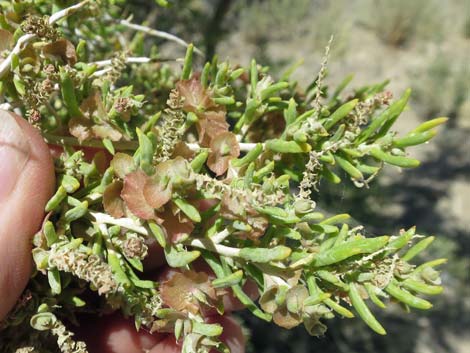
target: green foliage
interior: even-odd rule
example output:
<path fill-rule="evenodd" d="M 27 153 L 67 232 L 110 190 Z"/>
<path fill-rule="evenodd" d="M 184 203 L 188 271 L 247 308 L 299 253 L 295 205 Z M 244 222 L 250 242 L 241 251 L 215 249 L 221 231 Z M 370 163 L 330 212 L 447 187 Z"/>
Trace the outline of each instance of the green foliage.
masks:
<path fill-rule="evenodd" d="M 61 352 L 86 351 L 83 342 L 75 342 L 61 320 L 82 310 L 99 313 L 106 305 L 136 319 L 136 328 L 175 332 L 186 352 L 223 351 L 220 325 L 203 324 L 203 310 L 210 306 L 219 310 L 225 286 L 256 316 L 288 329 L 301 325 L 312 335 L 322 335 L 326 328 L 323 322 L 336 316 L 353 318 L 353 309 L 371 329 L 382 335 L 386 332 L 370 310 L 366 299 L 382 308 L 390 297 L 407 308 L 430 309 L 431 303 L 420 297 L 441 292 L 439 273 L 434 269 L 442 260 L 418 265 L 413 261 L 435 238 L 421 238 L 413 228 L 391 236 L 367 237 L 361 227 L 350 227 L 347 214 L 325 218 L 310 196 L 321 180 L 341 183 L 340 173 L 359 187 L 368 186 L 386 164 L 411 169 L 420 163 L 407 156 L 407 147 L 427 142 L 444 119 L 428 121 L 401 138 L 391 129 L 409 101 L 409 89 L 395 102 L 385 88 L 387 82 L 359 87 L 347 98 L 340 93 L 352 79 L 348 78 L 331 94 L 324 83 L 327 56 L 317 77 L 305 90 L 285 77 L 276 82 L 267 69 L 254 60 L 244 69 L 214 59 L 202 67 L 195 64 L 198 48 L 189 44 L 181 66 L 163 62 L 156 47 L 142 51 L 143 34 L 155 35 L 185 45 L 179 38 L 122 21 L 120 8 L 112 1 L 85 1 L 67 9 L 46 3 L 32 5 L 28 1 L 2 5 L 2 36 L 12 38 L 0 62 L 1 94 L 9 108 L 16 108 L 36 126 L 48 143 L 60 146 L 63 152 L 55 159 L 58 189 L 46 206 L 48 221 L 34 239 L 33 256 L 37 269 L 27 290 L 35 300 L 14 310 L 3 324 L 1 351 L 14 351 L 34 329 L 56 337 Z M 163 246 L 167 263 L 181 271 L 162 284 L 140 278 L 150 239 Z M 256 283 L 261 296 L 257 305 L 242 289 L 247 280 Z M 196 271 L 194 261 L 201 258 L 213 269 L 214 277 Z M 105 300 L 85 302 L 89 291 Z M 86 148 L 98 148 L 90 159 Z M 27 30 L 12 33 L 15 25 Z M 132 54 L 132 48 L 139 48 L 139 57 Z M 20 323 L 25 331 L 14 332 Z M 35 45 L 16 46 L 21 42 Z"/>

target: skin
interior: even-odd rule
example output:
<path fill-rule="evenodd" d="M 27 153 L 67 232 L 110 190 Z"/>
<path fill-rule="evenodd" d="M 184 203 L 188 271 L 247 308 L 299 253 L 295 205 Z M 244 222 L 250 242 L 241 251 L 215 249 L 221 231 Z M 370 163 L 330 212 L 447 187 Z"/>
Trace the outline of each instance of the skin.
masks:
<path fill-rule="evenodd" d="M 0 321 L 8 314 L 26 286 L 32 270 L 31 247 L 32 236 L 40 229 L 44 216 L 44 206 L 53 193 L 55 181 L 54 170 L 50 149 L 43 141 L 39 133 L 22 118 L 10 113 L 0 112 L 0 159 L 8 159 L 8 153 L 1 154 L 6 149 L 19 147 L 27 153 L 19 161 L 20 165 L 11 167 L 12 175 L 8 175 L 10 168 L 0 176 L 0 197 Z M 181 348 L 172 335 L 160 334 L 151 334 L 143 330 L 136 332 L 133 322 L 115 313 L 101 318 L 81 318 L 83 323 L 77 333 L 77 338 L 85 341 L 89 348 L 90 353 L 141 353 L 144 349 L 154 353 L 179 353 Z M 233 353 L 245 353 L 245 340 L 240 327 L 234 319 L 227 315 L 219 316 L 209 313 L 208 322 L 219 322 L 225 328 L 221 338 L 230 348 Z M 147 260 L 150 267 L 156 268 L 163 265 L 161 249 L 155 247 Z M 225 300 L 227 312 L 241 308 L 241 304 L 229 294 Z M 155 279 L 160 280 L 168 279 L 175 272 L 164 267 L 159 268 Z M 256 288 L 248 284 L 247 291 L 255 298 Z M 13 138 L 21 143 L 17 146 L 10 143 Z M 10 134 L 6 140 L 1 134 L 6 132 Z M 0 160 L 0 165 L 4 164 L 6 160 Z M 7 185 L 2 191 L 2 184 Z"/>

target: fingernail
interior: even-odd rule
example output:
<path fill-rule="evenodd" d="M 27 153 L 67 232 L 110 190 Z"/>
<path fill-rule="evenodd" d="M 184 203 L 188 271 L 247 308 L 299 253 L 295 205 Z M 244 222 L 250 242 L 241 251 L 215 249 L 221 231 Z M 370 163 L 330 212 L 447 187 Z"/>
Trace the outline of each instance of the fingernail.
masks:
<path fill-rule="evenodd" d="M 29 158 L 30 152 L 30 146 L 27 138 L 23 131 L 16 121 L 12 113 L 0 110 L 0 202 L 1 202 L 8 198 L 13 191 L 17 182 Z"/>

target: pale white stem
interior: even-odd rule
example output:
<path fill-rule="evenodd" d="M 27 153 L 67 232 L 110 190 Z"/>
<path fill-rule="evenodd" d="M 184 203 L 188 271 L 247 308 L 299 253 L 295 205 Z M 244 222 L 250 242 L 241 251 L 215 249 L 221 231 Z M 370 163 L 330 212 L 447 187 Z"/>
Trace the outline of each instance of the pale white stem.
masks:
<path fill-rule="evenodd" d="M 35 34 L 28 33 L 20 37 L 17 42 L 15 46 L 8 56 L 0 65 L 0 78 L 2 78 L 5 74 L 9 72 L 14 55 L 18 55 L 26 46 L 30 42 L 37 37 Z M 49 18 L 49 24 L 53 24 L 61 19 L 66 17 L 70 15 L 87 4 L 90 0 L 86 0 L 70 7 L 57 12 Z"/>
<path fill-rule="evenodd" d="M 220 243 L 227 238 L 230 234 L 229 230 L 227 229 L 226 229 L 222 231 L 218 233 L 217 233 L 210 237 L 211 241 L 216 244 L 218 244 Z"/>
<path fill-rule="evenodd" d="M 86 0 L 62 10 L 55 13 L 49 18 L 49 24 L 53 24 L 62 19 L 69 16 L 90 2 L 90 0 Z"/>
<path fill-rule="evenodd" d="M 19 54 L 26 46 L 29 42 L 33 40 L 37 36 L 34 34 L 26 34 L 21 37 L 18 40 L 15 46 L 8 56 L 0 65 L 0 78 L 1 78 L 10 71 L 12 60 L 14 56 Z"/>
<path fill-rule="evenodd" d="M 126 59 L 126 63 L 147 63 L 151 61 L 153 59 L 146 57 L 129 57 L 127 58 Z M 102 67 L 107 66 L 112 64 L 112 59 L 107 59 L 109 60 L 103 60 L 90 63 L 91 65 L 95 65 L 98 67 Z"/>
<path fill-rule="evenodd" d="M 131 218 L 121 218 L 117 219 L 107 214 L 93 211 L 90 211 L 91 216 L 93 216 L 97 223 L 117 225 L 136 232 L 137 233 L 147 236 L 149 236 L 148 230 L 143 226 L 139 224 Z"/>
<path fill-rule="evenodd" d="M 98 77 L 102 76 L 111 71 L 112 71 L 112 68 L 110 67 L 94 72 L 91 76 L 94 77 Z"/>
<path fill-rule="evenodd" d="M 281 278 L 277 276 L 273 275 L 264 274 L 265 281 L 268 282 L 273 282 L 270 284 L 274 284 L 280 286 L 284 286 L 288 288 L 289 288 L 293 287 L 286 282 L 286 281 Z"/>
<path fill-rule="evenodd" d="M 230 247 L 218 244 L 214 244 L 210 239 L 193 239 L 184 243 L 186 244 L 195 247 L 215 252 L 223 256 L 232 257 L 239 257 L 240 249 Z"/>
<path fill-rule="evenodd" d="M 99 224 L 108 224 L 117 225 L 148 237 L 150 235 L 148 230 L 143 226 L 139 224 L 131 218 L 121 218 L 117 219 L 107 214 L 93 211 L 90 211 L 90 215 L 94 217 L 96 222 Z M 184 243 L 194 247 L 205 249 L 211 251 L 216 252 L 221 255 L 231 257 L 239 257 L 240 249 L 230 247 L 218 244 L 215 244 L 213 240 L 209 239 L 193 239 L 188 241 Z M 216 238 L 221 238 L 229 235 L 222 231 L 219 235 L 215 235 Z"/>
<path fill-rule="evenodd" d="M 132 23 L 127 20 L 122 19 L 118 22 L 122 25 L 128 28 L 143 32 L 149 35 L 169 40 L 174 42 L 182 46 L 187 47 L 189 46 L 189 43 L 178 37 L 170 33 L 158 30 L 145 26 Z M 198 49 L 194 46 L 194 52 L 201 56 L 205 55 Z"/>

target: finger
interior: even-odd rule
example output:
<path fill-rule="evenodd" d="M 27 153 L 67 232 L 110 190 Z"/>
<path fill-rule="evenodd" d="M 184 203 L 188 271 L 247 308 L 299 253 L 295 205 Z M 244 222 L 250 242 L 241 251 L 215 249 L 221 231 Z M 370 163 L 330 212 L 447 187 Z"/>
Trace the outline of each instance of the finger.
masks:
<path fill-rule="evenodd" d="M 0 252 L 0 321 L 13 306 L 26 285 L 31 271 L 31 237 L 39 229 L 44 213 L 44 207 L 47 201 L 52 194 L 54 186 L 54 170 L 52 160 L 46 145 L 37 131 L 21 118 L 11 113 L 4 111 L 0 111 Z"/>
<path fill-rule="evenodd" d="M 114 313 L 97 319 L 96 316 L 84 315 L 80 318 L 81 326 L 77 333 L 77 339 L 86 342 L 89 353 L 141 353 L 145 350 L 149 350 L 166 336 L 159 334 L 151 334 L 142 329 L 138 333 L 135 327 L 134 322 L 130 319 L 125 319 L 118 313 Z"/>
<path fill-rule="evenodd" d="M 86 342 L 89 353 L 140 353 L 144 351 L 150 351 L 150 353 L 181 353 L 181 342 L 176 342 L 175 338 L 172 334 L 148 333 L 144 328 L 137 332 L 134 323 L 131 319 L 124 319 L 119 313 L 115 313 L 96 319 L 96 316 L 86 315 L 81 316 L 80 320 L 82 324 L 76 335 L 76 339 Z M 223 327 L 223 332 L 220 338 L 231 350 L 231 353 L 244 353 L 246 341 L 240 326 L 234 319 L 229 316 L 216 316 L 206 320 L 210 323 L 220 323 Z"/>

